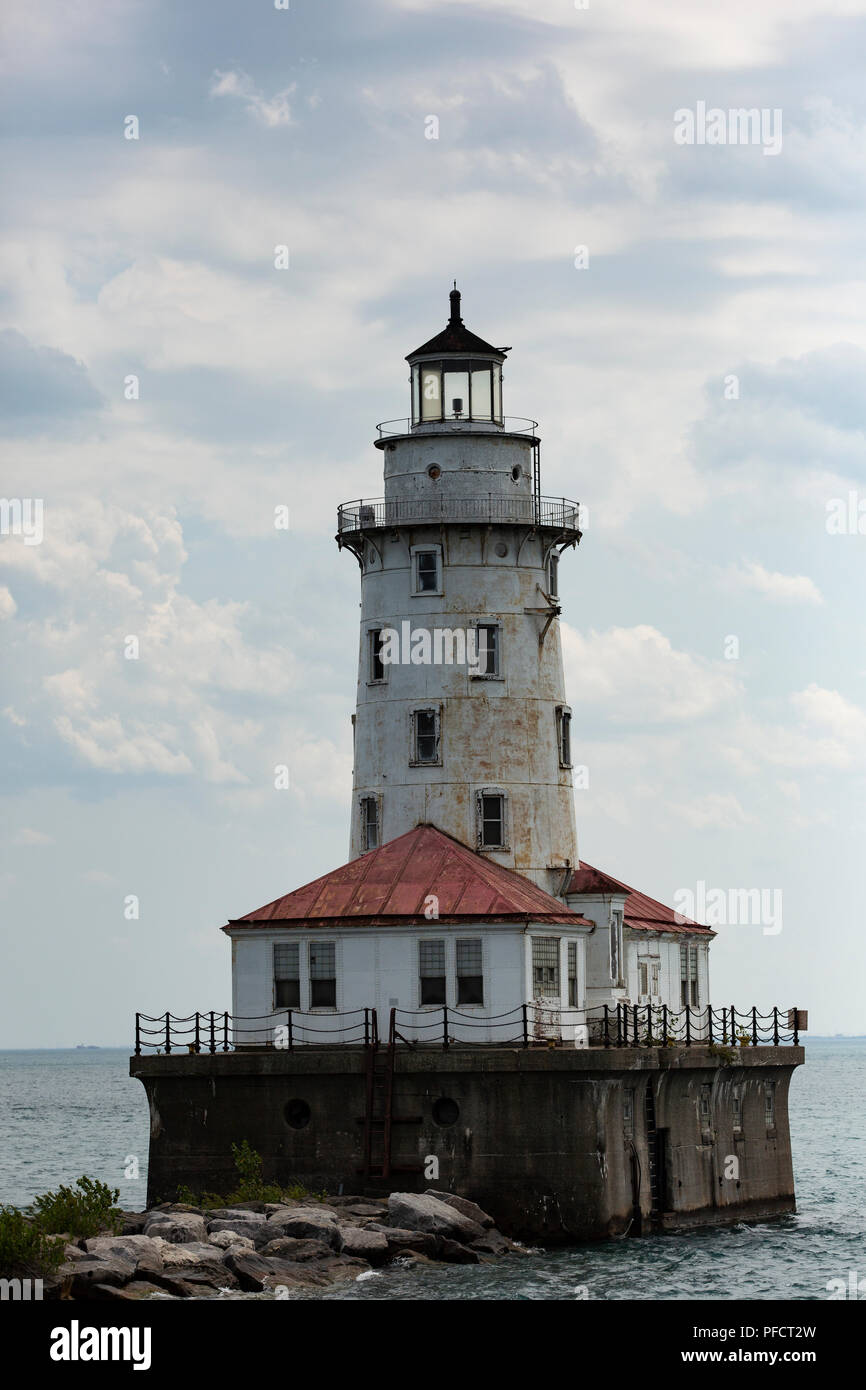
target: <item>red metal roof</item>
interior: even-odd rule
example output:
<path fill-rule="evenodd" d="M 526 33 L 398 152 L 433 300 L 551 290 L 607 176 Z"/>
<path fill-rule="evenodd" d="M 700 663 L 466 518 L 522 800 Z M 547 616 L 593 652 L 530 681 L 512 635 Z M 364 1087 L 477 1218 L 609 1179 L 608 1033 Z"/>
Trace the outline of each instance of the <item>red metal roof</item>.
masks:
<path fill-rule="evenodd" d="M 583 861 L 575 872 L 566 891 L 570 894 L 589 893 L 611 894 L 616 893 L 626 893 L 624 909 L 624 924 L 635 930 L 716 936 L 712 929 L 682 916 L 673 909 L 609 876 Z"/>
<path fill-rule="evenodd" d="M 432 825 L 424 824 L 265 906 L 227 924 L 231 928 L 286 924 L 336 926 L 350 922 L 356 925 L 427 925 L 430 919 L 424 916 L 425 903 L 432 894 L 438 898 L 438 921 L 450 922 L 476 918 L 491 921 L 527 920 L 568 925 L 593 925 L 525 877 L 488 859 Z"/>

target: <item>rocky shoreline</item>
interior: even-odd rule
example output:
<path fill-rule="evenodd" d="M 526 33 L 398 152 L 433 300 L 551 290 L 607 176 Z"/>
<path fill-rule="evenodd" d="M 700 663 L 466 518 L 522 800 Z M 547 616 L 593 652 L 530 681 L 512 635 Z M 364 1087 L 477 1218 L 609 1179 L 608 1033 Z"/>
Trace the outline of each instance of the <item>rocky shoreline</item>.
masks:
<path fill-rule="evenodd" d="M 64 1242 L 65 1262 L 44 1281 L 44 1297 L 58 1299 L 216 1298 L 244 1293 L 268 1293 L 287 1298 L 292 1290 L 331 1286 L 398 1261 L 404 1266 L 430 1263 L 476 1264 L 527 1251 L 497 1231 L 491 1218 L 472 1202 L 455 1195 L 429 1191 L 425 1194 L 393 1193 L 387 1198 L 340 1196 L 320 1202 L 307 1198 L 274 1203 L 251 1201 L 211 1210 L 182 1203 L 165 1204 L 140 1213 L 124 1213 L 121 1231 L 73 1242 L 63 1235 L 54 1238 Z"/>

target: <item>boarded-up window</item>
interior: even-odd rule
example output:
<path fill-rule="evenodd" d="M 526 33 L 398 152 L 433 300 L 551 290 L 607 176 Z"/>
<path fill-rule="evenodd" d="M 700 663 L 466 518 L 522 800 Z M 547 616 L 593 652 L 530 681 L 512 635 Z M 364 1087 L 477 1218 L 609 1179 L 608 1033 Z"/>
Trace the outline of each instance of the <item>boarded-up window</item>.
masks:
<path fill-rule="evenodd" d="M 537 937 L 533 936 L 532 943 L 533 994 L 535 998 L 560 998 L 559 937 Z"/>
<path fill-rule="evenodd" d="M 446 1005 L 446 994 L 445 941 L 441 940 L 427 940 L 419 942 L 420 1004 L 425 1005 Z"/>
<path fill-rule="evenodd" d="M 276 1008 L 300 1008 L 300 984 L 299 945 L 295 943 L 274 944 L 273 953 L 274 975 L 274 998 Z"/>
<path fill-rule="evenodd" d="M 309 948 L 310 990 L 310 1007 L 336 1007 L 336 987 L 335 942 L 311 942 Z"/>
<path fill-rule="evenodd" d="M 456 948 L 457 1004 L 483 1005 L 484 1001 L 483 991 L 482 940 L 478 939 L 457 939 Z"/>
<path fill-rule="evenodd" d="M 571 767 L 571 712 L 559 706 L 556 710 L 556 719 L 558 748 L 560 765 L 564 767 Z"/>

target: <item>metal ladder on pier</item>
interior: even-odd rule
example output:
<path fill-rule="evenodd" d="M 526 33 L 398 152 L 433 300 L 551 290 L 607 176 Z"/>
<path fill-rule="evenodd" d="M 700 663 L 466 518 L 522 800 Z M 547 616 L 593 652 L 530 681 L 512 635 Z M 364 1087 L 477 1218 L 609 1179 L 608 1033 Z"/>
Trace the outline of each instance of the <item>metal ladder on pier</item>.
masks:
<path fill-rule="evenodd" d="M 366 1050 L 365 1104 L 362 1176 L 388 1179 L 392 1173 L 419 1173 L 423 1171 L 423 1164 L 394 1165 L 392 1161 L 392 1133 L 394 1124 L 422 1124 L 422 1116 L 395 1116 L 393 1112 L 394 1077 L 396 1058 L 397 1033 L 395 1021 L 396 1010 L 391 1008 L 388 1044 L 383 1048 L 379 1038 L 376 1011 L 373 1012 L 371 1037 Z"/>
<path fill-rule="evenodd" d="M 645 1121 L 648 1159 L 648 1175 L 651 1197 L 651 1210 L 653 1214 L 660 1212 L 659 1191 L 658 1135 L 656 1124 L 656 1116 L 652 1083 L 648 1081 L 645 1093 Z"/>

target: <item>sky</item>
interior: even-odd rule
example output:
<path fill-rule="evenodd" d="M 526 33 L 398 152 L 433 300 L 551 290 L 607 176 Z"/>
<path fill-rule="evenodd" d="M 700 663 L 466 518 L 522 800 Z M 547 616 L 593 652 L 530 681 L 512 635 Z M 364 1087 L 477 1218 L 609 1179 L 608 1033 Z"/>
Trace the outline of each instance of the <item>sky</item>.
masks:
<path fill-rule="evenodd" d="M 0 1047 L 129 1043 L 135 1014 L 230 1008 L 230 948 L 220 926 L 346 861 L 360 582 L 355 561 L 333 543 L 338 503 L 383 493 L 375 423 L 408 414 L 406 353 L 444 327 L 454 277 L 469 329 L 511 347 L 503 389 L 506 412 L 540 420 L 543 491 L 584 505 L 586 534 L 560 565 L 563 640 L 576 761 L 588 768 L 588 786 L 575 793 L 581 858 L 670 904 L 677 893 L 758 888 L 781 905 L 779 920 L 720 925 L 710 958 L 714 1002 L 808 1007 L 812 1031 L 863 1033 L 866 722 L 863 575 L 866 554 L 864 205 L 866 0 L 731 0 L 724 6 L 557 0 L 292 0 L 285 10 L 266 0 L 76 0 L 49 7 L 5 0 L 2 49 L 3 206 L 0 210 L 0 494 L 41 503 L 41 513 L 7 514 L 0 535 L 0 927 Z M 678 142 L 683 113 L 757 108 L 782 140 Z M 279 764 L 291 770 L 288 790 L 273 785 Z"/>

